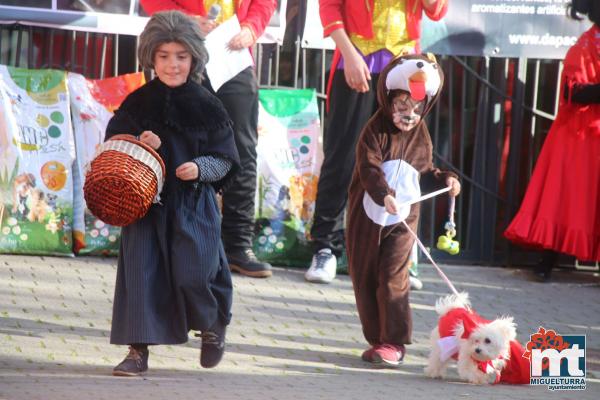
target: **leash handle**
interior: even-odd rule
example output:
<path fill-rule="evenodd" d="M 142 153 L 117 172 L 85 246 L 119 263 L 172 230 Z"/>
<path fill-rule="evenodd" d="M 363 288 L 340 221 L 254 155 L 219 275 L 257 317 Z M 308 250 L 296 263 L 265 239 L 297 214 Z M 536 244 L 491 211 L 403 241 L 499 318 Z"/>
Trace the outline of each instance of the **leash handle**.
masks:
<path fill-rule="evenodd" d="M 454 238 L 456 235 L 456 225 L 454 221 L 455 205 L 455 197 L 453 196 L 449 196 L 449 205 L 448 220 L 445 224 L 444 227 L 446 231 L 446 236 L 450 238 Z"/>
<path fill-rule="evenodd" d="M 421 196 L 415 199 L 408 200 L 399 204 L 398 208 L 402 208 L 402 207 L 414 204 L 422 201 L 436 196 L 449 191 L 451 187 L 448 187 L 441 189 Z"/>
<path fill-rule="evenodd" d="M 449 196 L 449 221 L 453 224 L 455 224 L 454 220 L 455 206 L 455 196 Z"/>

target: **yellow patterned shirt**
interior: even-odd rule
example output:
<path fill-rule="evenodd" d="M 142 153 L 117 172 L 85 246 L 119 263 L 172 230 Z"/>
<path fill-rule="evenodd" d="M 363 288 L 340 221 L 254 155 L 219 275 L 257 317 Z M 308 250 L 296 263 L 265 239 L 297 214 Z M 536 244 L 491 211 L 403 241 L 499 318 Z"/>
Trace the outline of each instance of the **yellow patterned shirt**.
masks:
<path fill-rule="evenodd" d="M 407 31 L 406 20 L 406 0 L 375 0 L 373 12 L 373 27 L 374 37 L 370 39 L 365 38 L 357 34 L 351 34 L 350 38 L 353 43 L 361 52 L 365 56 L 380 50 L 385 49 L 389 50 L 394 55 L 401 54 L 407 47 L 410 53 L 412 53 L 417 42 L 413 40 L 409 40 Z M 362 1 L 360 0 L 351 0 L 354 1 Z"/>
<path fill-rule="evenodd" d="M 204 0 L 204 5 L 207 12 L 210 9 L 212 5 L 217 4 L 221 6 L 221 10 L 217 18 L 216 17 L 216 22 L 219 24 L 229 19 L 235 14 L 237 6 L 237 0 Z"/>

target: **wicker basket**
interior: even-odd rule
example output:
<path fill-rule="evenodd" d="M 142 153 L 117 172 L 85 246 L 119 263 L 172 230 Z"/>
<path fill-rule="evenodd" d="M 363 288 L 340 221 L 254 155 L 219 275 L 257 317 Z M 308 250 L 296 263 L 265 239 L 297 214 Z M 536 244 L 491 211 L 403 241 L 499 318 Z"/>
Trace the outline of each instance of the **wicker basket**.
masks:
<path fill-rule="evenodd" d="M 107 223 L 116 226 L 125 226 L 143 217 L 147 212 L 154 201 L 158 201 L 158 196 L 162 189 L 165 173 L 165 166 L 159 155 L 149 146 L 137 140 L 130 135 L 116 135 L 108 141 L 100 145 L 95 157 L 91 162 L 85 178 L 84 195 L 88 208 L 92 214 Z"/>

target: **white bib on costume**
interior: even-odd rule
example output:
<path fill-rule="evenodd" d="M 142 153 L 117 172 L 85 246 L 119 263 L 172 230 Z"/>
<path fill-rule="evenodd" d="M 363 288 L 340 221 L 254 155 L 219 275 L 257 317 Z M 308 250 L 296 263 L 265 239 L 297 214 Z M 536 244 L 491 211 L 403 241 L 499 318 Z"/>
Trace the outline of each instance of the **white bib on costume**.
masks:
<path fill-rule="evenodd" d="M 407 218 L 410 212 L 411 204 L 421 197 L 419 182 L 419 172 L 408 163 L 402 160 L 391 160 L 383 163 L 381 168 L 385 175 L 386 180 L 388 184 L 396 193 L 396 201 L 401 205 L 397 215 L 393 215 L 386 212 L 385 207 L 380 206 L 375 203 L 366 191 L 363 198 L 363 207 L 368 217 L 375 223 L 382 226 L 387 226 L 399 223 Z"/>

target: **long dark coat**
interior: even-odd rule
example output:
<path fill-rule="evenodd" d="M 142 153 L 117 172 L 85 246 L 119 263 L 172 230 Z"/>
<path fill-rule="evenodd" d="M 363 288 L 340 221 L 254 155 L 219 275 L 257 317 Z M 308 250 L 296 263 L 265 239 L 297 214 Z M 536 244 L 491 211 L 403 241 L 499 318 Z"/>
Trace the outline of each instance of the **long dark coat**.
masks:
<path fill-rule="evenodd" d="M 189 330 L 208 330 L 219 318 L 224 325 L 229 323 L 231 316 L 232 282 L 221 240 L 220 217 L 215 195 L 229 180 L 239 166 L 230 120 L 219 100 L 199 85 L 190 81 L 176 88 L 167 87 L 158 79 L 154 79 L 128 96 L 108 124 L 106 138 L 123 133 L 138 135 L 145 130 L 151 130 L 160 137 L 162 144 L 158 151 L 165 163 L 166 179 L 159 204 L 154 204 L 145 217 L 123 228 L 119 257 L 112 318 L 111 344 L 147 343 L 152 344 L 174 344 L 187 342 Z M 211 155 L 231 160 L 233 167 L 224 178 L 211 184 L 199 182 L 184 182 L 175 177 L 175 170 L 180 165 L 202 155 Z"/>

